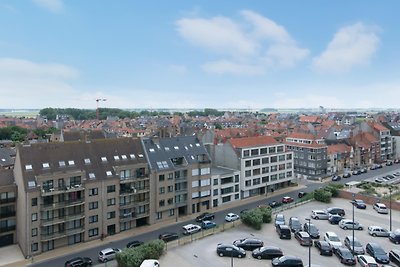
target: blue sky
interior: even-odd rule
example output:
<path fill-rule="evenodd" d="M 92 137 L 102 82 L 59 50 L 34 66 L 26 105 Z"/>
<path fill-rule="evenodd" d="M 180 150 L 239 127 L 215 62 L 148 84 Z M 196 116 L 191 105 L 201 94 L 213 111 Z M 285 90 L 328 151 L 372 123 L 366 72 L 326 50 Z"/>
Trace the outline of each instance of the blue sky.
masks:
<path fill-rule="evenodd" d="M 96 108 L 96 98 L 108 99 L 98 104 L 102 107 L 119 108 L 286 108 L 316 108 L 321 105 L 328 108 L 398 108 L 400 96 L 400 34 L 399 1 L 343 0 L 332 1 L 322 0 L 292 1 L 285 0 L 233 1 L 229 0 L 181 1 L 171 0 L 167 1 L 29 0 L 0 0 L 0 108 L 34 108 L 57 107 Z"/>

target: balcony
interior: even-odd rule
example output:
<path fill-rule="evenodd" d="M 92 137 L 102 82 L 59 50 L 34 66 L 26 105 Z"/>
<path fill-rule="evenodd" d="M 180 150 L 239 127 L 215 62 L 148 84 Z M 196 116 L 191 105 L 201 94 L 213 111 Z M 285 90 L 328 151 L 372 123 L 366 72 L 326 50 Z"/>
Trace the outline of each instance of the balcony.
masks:
<path fill-rule="evenodd" d="M 11 203 L 16 202 L 16 198 L 14 197 L 12 198 L 0 199 L 0 205 L 3 204 Z"/>
<path fill-rule="evenodd" d="M 16 213 L 15 211 L 8 211 L 6 212 L 0 213 L 0 218 L 3 219 L 9 217 L 13 217 L 17 214 Z"/>
<path fill-rule="evenodd" d="M 136 207 L 141 205 L 148 204 L 150 199 L 151 198 L 146 198 L 142 199 L 136 200 L 132 202 L 120 203 L 120 209 L 126 209 Z"/>
<path fill-rule="evenodd" d="M 150 190 L 149 186 L 145 186 L 143 187 L 133 187 L 125 189 L 121 189 L 120 194 L 120 196 L 132 195 L 133 194 L 147 192 Z"/>
<path fill-rule="evenodd" d="M 176 177 L 175 180 L 176 181 L 187 181 L 187 176 L 178 176 L 180 177 Z"/>
<path fill-rule="evenodd" d="M 46 226 L 58 224 L 62 223 L 79 219 L 83 219 L 85 218 L 85 214 L 83 212 L 81 213 L 80 213 L 55 217 L 43 219 L 41 219 L 41 226 Z"/>
<path fill-rule="evenodd" d="M 84 198 L 80 198 L 80 199 L 71 200 L 67 200 L 62 202 L 55 202 L 51 203 L 41 204 L 41 210 L 51 210 L 68 207 L 74 206 L 81 205 L 85 203 L 85 199 Z"/>
<path fill-rule="evenodd" d="M 14 225 L 15 226 L 0 227 L 0 232 L 2 233 L 16 230 L 16 226 Z"/>
<path fill-rule="evenodd" d="M 85 190 L 84 186 L 81 184 L 76 184 L 76 185 L 57 187 L 46 188 L 42 188 L 41 195 L 44 196 L 48 196 L 65 193 L 66 192 L 73 192 Z"/>
<path fill-rule="evenodd" d="M 149 214 L 149 209 L 144 210 L 146 211 L 140 213 L 132 212 L 124 214 L 121 214 L 119 218 L 120 220 L 120 222 L 125 222 L 133 220 L 144 217 L 147 217 Z"/>
<path fill-rule="evenodd" d="M 79 233 L 81 233 L 85 231 L 84 226 L 80 226 L 82 227 L 70 228 L 72 229 L 67 229 L 63 231 L 48 233 L 42 233 L 41 236 L 41 241 L 46 241 L 54 239 L 57 239 L 65 237 Z"/>

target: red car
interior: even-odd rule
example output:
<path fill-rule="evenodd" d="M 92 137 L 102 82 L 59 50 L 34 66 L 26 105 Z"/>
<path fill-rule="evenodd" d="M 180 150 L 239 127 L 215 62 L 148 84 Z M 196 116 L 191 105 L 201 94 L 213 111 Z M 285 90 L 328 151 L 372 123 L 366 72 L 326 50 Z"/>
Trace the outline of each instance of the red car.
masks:
<path fill-rule="evenodd" d="M 294 199 L 292 197 L 286 196 L 282 198 L 282 203 L 290 203 L 294 201 Z"/>

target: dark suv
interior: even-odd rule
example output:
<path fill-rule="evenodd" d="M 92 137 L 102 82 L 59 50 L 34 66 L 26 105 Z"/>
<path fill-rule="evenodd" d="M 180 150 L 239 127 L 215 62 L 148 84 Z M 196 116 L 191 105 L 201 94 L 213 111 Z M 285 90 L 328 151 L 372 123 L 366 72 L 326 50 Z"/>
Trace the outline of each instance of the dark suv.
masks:
<path fill-rule="evenodd" d="M 173 232 L 166 232 L 164 233 L 163 233 L 159 235 L 159 239 L 163 240 L 163 241 L 167 242 L 175 240 L 179 238 L 178 234 Z"/>
<path fill-rule="evenodd" d="M 236 246 L 245 250 L 250 250 L 252 251 L 257 248 L 263 247 L 264 244 L 263 241 L 255 238 L 246 238 L 242 239 L 236 240 L 232 243 Z"/>
<path fill-rule="evenodd" d="M 201 222 L 205 220 L 213 220 L 215 217 L 215 215 L 211 213 L 206 212 L 196 217 L 196 222 Z"/>
<path fill-rule="evenodd" d="M 325 210 L 328 212 L 328 213 L 334 215 L 332 214 L 336 214 L 339 215 L 343 217 L 345 216 L 345 212 L 344 209 L 336 207 L 331 207 Z"/>
<path fill-rule="evenodd" d="M 76 257 L 78 258 L 74 258 L 65 262 L 65 267 L 84 267 L 91 266 L 92 264 L 92 260 L 90 258 L 86 257 Z"/>

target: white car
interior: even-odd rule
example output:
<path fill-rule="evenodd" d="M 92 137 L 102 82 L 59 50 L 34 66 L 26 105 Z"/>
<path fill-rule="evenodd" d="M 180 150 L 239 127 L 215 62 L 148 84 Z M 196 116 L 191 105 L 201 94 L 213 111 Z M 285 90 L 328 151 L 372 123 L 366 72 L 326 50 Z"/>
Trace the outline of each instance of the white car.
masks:
<path fill-rule="evenodd" d="M 359 255 L 358 254 L 357 259 L 361 266 L 366 267 L 379 267 L 379 266 L 373 257 L 365 255 Z"/>
<path fill-rule="evenodd" d="M 333 249 L 338 247 L 342 247 L 343 245 L 336 233 L 332 232 L 326 232 L 324 236 L 324 240 L 330 244 L 330 245 Z"/>
<path fill-rule="evenodd" d="M 345 230 L 350 229 L 363 230 L 363 226 L 359 223 L 355 221 L 353 222 L 352 220 L 348 219 L 342 219 L 339 223 L 339 227 Z"/>
<path fill-rule="evenodd" d="M 238 220 L 240 218 L 239 215 L 232 213 L 228 213 L 225 217 L 225 221 L 230 222 Z"/>
<path fill-rule="evenodd" d="M 375 203 L 373 206 L 374 209 L 379 213 L 384 214 L 388 214 L 388 210 L 385 204 L 381 203 Z"/>
<path fill-rule="evenodd" d="M 188 235 L 196 233 L 201 231 L 201 227 L 198 225 L 193 224 L 190 224 L 183 226 L 183 233 L 184 235 Z"/>
<path fill-rule="evenodd" d="M 387 229 L 385 229 L 379 226 L 369 226 L 368 229 L 368 233 L 373 236 L 375 237 L 378 236 L 387 237 L 391 234 L 390 233 Z"/>
<path fill-rule="evenodd" d="M 98 259 L 101 262 L 107 262 L 107 261 L 115 259 L 117 253 L 120 253 L 122 250 L 118 248 L 106 248 L 99 252 Z"/>
<path fill-rule="evenodd" d="M 321 210 L 312 210 L 311 217 L 312 218 L 317 220 L 320 219 L 327 219 L 325 220 L 329 219 L 329 213 L 325 212 L 327 211 Z"/>

